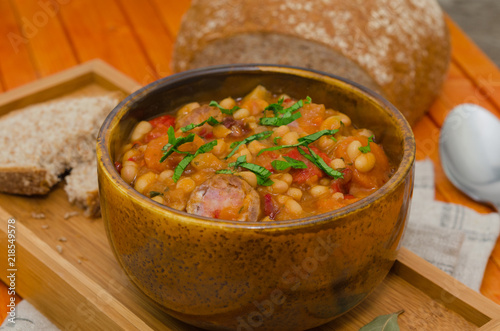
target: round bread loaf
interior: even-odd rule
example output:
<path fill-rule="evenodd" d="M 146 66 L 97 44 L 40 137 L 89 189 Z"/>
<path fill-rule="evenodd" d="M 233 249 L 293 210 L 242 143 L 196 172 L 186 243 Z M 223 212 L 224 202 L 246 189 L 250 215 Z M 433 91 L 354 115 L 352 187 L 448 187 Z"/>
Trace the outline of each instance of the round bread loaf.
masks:
<path fill-rule="evenodd" d="M 173 70 L 177 72 L 215 64 L 260 63 L 285 64 L 321 70 L 348 78 L 381 94 L 393 103 L 412 124 L 426 112 L 437 95 L 444 80 L 450 57 L 450 42 L 442 11 L 435 0 L 317 0 L 313 1 L 295 0 L 193 0 L 190 8 L 185 15 L 177 38 L 173 58 Z"/>

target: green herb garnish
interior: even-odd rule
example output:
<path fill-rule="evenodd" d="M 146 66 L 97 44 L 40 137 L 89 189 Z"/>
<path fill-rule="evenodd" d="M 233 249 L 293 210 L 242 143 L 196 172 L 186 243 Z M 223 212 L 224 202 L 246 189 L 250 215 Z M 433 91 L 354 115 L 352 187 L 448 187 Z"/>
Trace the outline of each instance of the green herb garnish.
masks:
<path fill-rule="evenodd" d="M 363 146 L 358 148 L 361 152 L 365 154 L 369 152 L 371 152 L 370 142 L 373 142 L 373 135 L 368 138 L 368 142 L 367 146 Z"/>
<path fill-rule="evenodd" d="M 234 174 L 234 171 L 233 171 L 229 169 L 222 169 L 218 170 L 214 173 L 219 174 Z"/>
<path fill-rule="evenodd" d="M 260 150 L 258 154 L 256 155 L 258 156 L 265 152 L 279 150 L 285 148 L 291 148 L 300 146 L 305 145 L 305 142 L 301 142 L 297 144 L 288 145 L 284 145 L 274 146 Z"/>
<path fill-rule="evenodd" d="M 265 152 L 269 151 L 280 150 L 278 149 L 297 147 L 305 145 L 312 143 L 320 138 L 325 135 L 333 135 L 339 131 L 337 130 L 323 130 L 307 136 L 302 137 L 298 139 L 299 143 L 290 145 L 285 145 L 275 146 L 260 150 L 258 154 L 256 155 L 258 156 Z"/>
<path fill-rule="evenodd" d="M 277 103 L 274 103 L 267 106 L 264 110 L 264 111 L 268 110 L 273 111 L 274 114 L 276 115 L 279 111 L 283 110 L 282 103 L 283 105 L 284 99 L 285 98 L 280 98 Z"/>
<path fill-rule="evenodd" d="M 163 193 L 155 191 L 151 191 L 149 192 L 150 198 L 153 198 L 157 196 L 163 196 Z"/>
<path fill-rule="evenodd" d="M 198 124 L 193 124 L 193 123 L 181 128 L 182 133 L 183 132 L 186 132 L 191 130 L 197 127 L 203 126 L 206 122 L 207 123 L 213 127 L 221 123 L 214 118 L 215 117 L 210 116 L 208 119 Z"/>
<path fill-rule="evenodd" d="M 175 136 L 175 132 L 172 126 L 169 128 L 167 132 L 168 136 L 168 142 L 167 144 L 163 146 L 162 150 L 164 153 L 160 160 L 160 164 L 162 162 L 170 155 L 174 152 L 182 153 L 186 154 L 186 152 L 182 152 L 177 149 L 179 146 L 185 143 L 192 142 L 194 139 L 195 135 L 193 134 L 192 133 L 185 137 L 181 137 L 177 138 Z"/>
<path fill-rule="evenodd" d="M 249 143 L 252 141 L 257 140 L 261 140 L 265 139 L 269 137 L 273 134 L 273 131 L 266 131 L 250 136 L 246 138 L 242 141 L 237 142 L 233 142 L 230 146 L 231 149 L 232 147 L 232 151 L 224 158 L 227 159 L 233 155 L 234 155 L 241 145 Z"/>
<path fill-rule="evenodd" d="M 259 165 L 251 163 L 246 162 L 246 155 L 243 155 L 237 158 L 236 162 L 229 163 L 229 167 L 237 168 L 238 167 L 244 168 L 256 174 L 257 178 L 257 184 L 263 186 L 269 186 L 273 184 L 273 181 L 269 177 L 272 173 L 265 168 Z"/>
<path fill-rule="evenodd" d="M 224 108 L 221 106 L 215 101 L 211 101 L 209 104 L 209 106 L 213 106 L 219 108 L 220 111 L 225 114 L 232 115 L 233 115 L 233 113 L 239 109 L 241 108 L 237 106 L 235 106 L 231 109 L 228 109 Z"/>
<path fill-rule="evenodd" d="M 174 182 L 177 182 L 186 168 L 194 158 L 200 154 L 206 153 L 212 150 L 214 146 L 218 145 L 217 144 L 217 140 L 214 140 L 210 142 L 203 145 L 199 147 L 197 151 L 193 154 L 190 153 L 184 157 L 174 170 L 174 174 L 172 178 Z"/>
<path fill-rule="evenodd" d="M 273 140 L 274 144 L 277 145 L 278 145 L 278 139 L 282 139 L 282 137 L 275 137 Z"/>
<path fill-rule="evenodd" d="M 302 100 L 297 101 L 296 103 L 291 106 L 287 108 L 283 108 L 282 103 L 283 105 L 284 99 L 282 98 L 276 103 L 271 104 L 266 107 L 265 110 L 271 110 L 276 115 L 278 115 L 278 113 L 284 114 L 285 113 L 293 112 L 303 107 L 304 103 L 306 104 L 310 104 L 312 100 L 308 95 L 305 102 Z"/>
<path fill-rule="evenodd" d="M 295 113 L 285 113 L 283 116 L 279 117 L 264 117 L 260 118 L 260 124 L 266 126 L 277 126 L 277 127 L 291 123 L 297 119 L 301 117 L 300 111 Z"/>
<path fill-rule="evenodd" d="M 305 102 L 302 100 L 300 100 L 290 107 L 286 109 L 285 109 L 281 112 L 293 112 L 301 108 L 305 104 L 310 104 L 312 100 L 308 95 Z"/>
<path fill-rule="evenodd" d="M 296 103 L 289 107 L 284 109 L 282 105 L 283 103 L 283 98 L 276 103 L 270 105 L 265 108 L 265 110 L 270 110 L 274 112 L 274 117 L 264 117 L 260 118 L 260 124 L 268 126 L 279 126 L 286 125 L 292 122 L 301 117 L 301 113 L 297 111 L 304 106 L 302 105 L 311 103 L 311 98 L 307 97 L 305 102 L 302 100 L 297 101 Z"/>
<path fill-rule="evenodd" d="M 292 158 L 287 156 L 284 156 L 284 157 L 286 161 L 276 160 L 272 161 L 271 164 L 274 169 L 279 170 L 285 170 L 290 167 L 296 169 L 306 169 L 307 165 L 303 162 Z"/>
<path fill-rule="evenodd" d="M 336 129 L 334 130 L 322 130 L 310 135 L 302 137 L 297 140 L 300 142 L 306 142 L 306 144 L 308 144 L 312 143 L 317 140 L 323 136 L 328 135 L 333 135 L 337 133 L 339 131 Z"/>
<path fill-rule="evenodd" d="M 309 147 L 307 147 L 310 153 L 310 154 L 307 153 L 299 147 L 298 150 L 300 154 L 301 154 L 314 164 L 328 175 L 334 179 L 343 178 L 343 173 L 333 169 L 319 156 Z"/>

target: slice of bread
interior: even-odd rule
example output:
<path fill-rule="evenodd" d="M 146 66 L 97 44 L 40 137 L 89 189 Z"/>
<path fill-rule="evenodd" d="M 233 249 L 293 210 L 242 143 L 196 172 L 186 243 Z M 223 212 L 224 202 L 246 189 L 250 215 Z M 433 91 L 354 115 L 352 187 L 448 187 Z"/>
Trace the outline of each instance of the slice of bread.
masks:
<path fill-rule="evenodd" d="M 94 216 L 100 214 L 100 206 L 98 192 L 97 165 L 95 157 L 92 161 L 79 164 L 71 170 L 71 173 L 65 177 L 66 185 L 64 189 L 67 194 L 69 202 L 73 203 L 82 208 L 85 209 L 85 216 Z"/>
<path fill-rule="evenodd" d="M 412 124 L 426 112 L 438 94 L 445 78 L 451 54 L 450 39 L 442 12 L 436 0 L 382 0 L 362 1 L 329 0 L 315 1 L 291 0 L 193 0 L 183 19 L 176 41 L 172 64 L 174 72 L 218 64 L 249 63 L 266 63 L 299 66 L 329 72 L 357 82 L 381 94 L 394 104 Z"/>
<path fill-rule="evenodd" d="M 119 93 L 112 93 L 100 96 L 67 98 L 50 102 L 33 105 L 26 108 L 14 111 L 0 118 L 0 192 L 25 195 L 36 195 L 48 193 L 51 187 L 58 183 L 66 172 L 72 170 L 67 179 L 66 189 L 70 202 L 74 202 L 87 209 L 89 214 L 98 209 L 95 205 L 97 201 L 97 180 L 95 160 L 95 147 L 98 131 L 107 114 L 119 103 Z M 92 202 L 87 198 L 90 196 L 94 197 Z"/>

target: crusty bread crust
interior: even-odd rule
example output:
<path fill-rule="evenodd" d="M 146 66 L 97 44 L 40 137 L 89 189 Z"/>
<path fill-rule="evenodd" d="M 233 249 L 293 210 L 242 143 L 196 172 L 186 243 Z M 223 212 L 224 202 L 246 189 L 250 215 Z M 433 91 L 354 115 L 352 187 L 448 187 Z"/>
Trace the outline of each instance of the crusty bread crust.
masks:
<path fill-rule="evenodd" d="M 191 7 L 184 17 L 176 42 L 173 58 L 173 70 L 177 72 L 201 66 L 218 64 L 259 62 L 263 63 L 288 64 L 320 70 L 343 76 L 378 91 L 388 99 L 413 123 L 426 112 L 437 95 L 444 80 L 451 53 L 449 35 L 443 18 L 443 14 L 436 0 L 376 0 L 372 1 L 358 0 L 351 1 L 337 0 L 306 1 L 300 0 L 215 0 L 209 1 L 193 0 Z M 345 58 L 349 61 L 342 61 L 338 58 Z M 366 84 L 371 80 L 375 85 Z M 322 56 L 310 56 L 315 53 Z M 283 57 L 288 52 L 291 56 Z"/>
<path fill-rule="evenodd" d="M 0 192 L 24 195 L 40 195 L 48 193 L 51 187 L 46 179 L 46 170 L 44 169 L 32 167 L 10 167 L 8 168 L 0 168 Z"/>
<path fill-rule="evenodd" d="M 71 170 L 70 174 L 65 177 L 66 184 L 64 188 L 68 197 L 69 201 L 84 209 L 85 209 L 85 216 L 98 216 L 100 213 L 100 206 L 98 192 L 97 167 L 97 163 L 95 159 L 93 159 L 88 162 L 78 164 Z"/>
<path fill-rule="evenodd" d="M 68 172 L 65 189 L 70 201 L 86 209 L 86 214 L 90 216 L 98 214 L 99 209 L 96 158 L 95 150 L 98 131 L 107 115 L 120 100 L 121 93 L 110 93 L 103 95 L 66 98 L 33 105 L 26 108 L 14 111 L 0 118 L 0 192 L 27 195 L 40 195 L 48 193 L 51 187 L 61 181 L 62 176 Z"/>
<path fill-rule="evenodd" d="M 100 204 L 99 195 L 97 190 L 93 191 L 86 192 L 87 197 L 86 200 L 85 207 L 84 205 L 85 211 L 85 216 L 90 217 L 96 217 L 100 216 Z"/>

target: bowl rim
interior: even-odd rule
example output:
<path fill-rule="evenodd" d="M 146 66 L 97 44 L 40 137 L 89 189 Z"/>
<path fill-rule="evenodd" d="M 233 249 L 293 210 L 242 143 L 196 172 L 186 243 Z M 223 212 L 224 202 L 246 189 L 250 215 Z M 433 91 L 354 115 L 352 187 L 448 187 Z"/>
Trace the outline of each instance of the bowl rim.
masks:
<path fill-rule="evenodd" d="M 171 214 L 187 223 L 197 223 L 204 226 L 214 227 L 237 228 L 253 230 L 275 230 L 283 228 L 300 228 L 341 219 L 350 214 L 367 208 L 374 202 L 396 189 L 402 181 L 404 181 L 414 164 L 416 147 L 413 132 L 408 122 L 399 110 L 381 95 L 353 81 L 327 72 L 294 66 L 255 63 L 257 64 L 238 64 L 210 66 L 177 73 L 157 80 L 139 89 L 128 96 L 123 100 L 108 114 L 99 131 L 96 147 L 98 166 L 105 176 L 109 178 L 121 192 L 145 207 L 163 213 L 167 217 Z M 400 164 L 396 171 L 384 185 L 369 195 L 347 206 L 322 214 L 290 220 L 266 222 L 247 222 L 216 219 L 192 214 L 174 209 L 159 203 L 138 192 L 129 184 L 124 181 L 116 170 L 109 151 L 111 135 L 111 131 L 117 126 L 122 118 L 130 109 L 130 105 L 144 98 L 150 91 L 161 88 L 167 85 L 174 85 L 193 78 L 214 75 L 227 75 L 239 73 L 253 73 L 251 72 L 276 73 L 301 77 L 326 82 L 334 82 L 338 85 L 343 85 L 359 93 L 364 94 L 370 102 L 384 109 L 393 122 L 396 122 L 403 134 L 403 154 Z"/>

